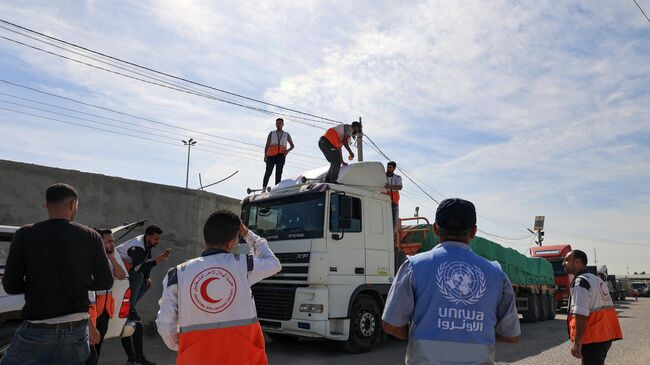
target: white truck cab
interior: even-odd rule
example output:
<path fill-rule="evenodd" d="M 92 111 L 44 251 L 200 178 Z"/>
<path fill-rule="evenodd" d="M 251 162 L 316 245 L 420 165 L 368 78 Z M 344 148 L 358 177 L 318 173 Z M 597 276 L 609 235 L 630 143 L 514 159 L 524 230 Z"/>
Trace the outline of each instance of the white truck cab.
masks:
<path fill-rule="evenodd" d="M 321 182 L 328 168 L 310 171 L 295 179 L 282 181 L 269 192 L 247 197 L 242 201 L 242 218 L 249 228 L 267 239 L 271 248 L 282 264 L 282 271 L 253 286 L 252 290 L 261 325 L 271 338 L 277 340 L 304 337 L 316 337 L 339 341 L 344 349 L 351 352 L 366 351 L 381 338 L 381 313 L 395 272 L 393 226 L 389 196 L 383 193 L 386 180 L 383 164 L 377 162 L 362 162 L 342 167 L 337 184 Z"/>

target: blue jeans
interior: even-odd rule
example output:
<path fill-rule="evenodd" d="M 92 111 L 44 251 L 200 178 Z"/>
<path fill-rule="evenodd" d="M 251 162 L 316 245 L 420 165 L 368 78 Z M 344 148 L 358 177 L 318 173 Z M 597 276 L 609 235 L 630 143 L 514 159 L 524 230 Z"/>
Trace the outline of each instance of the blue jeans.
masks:
<path fill-rule="evenodd" d="M 90 354 L 88 331 L 88 325 L 81 325 L 71 329 L 53 329 L 29 328 L 23 323 L 16 331 L 6 355 L 0 361 L 0 365 L 83 365 Z"/>
<path fill-rule="evenodd" d="M 136 312 L 136 305 L 148 290 L 149 287 L 146 284 L 145 279 L 143 273 L 132 270 L 130 270 L 128 274 L 129 274 L 129 279 L 131 291 L 130 306 L 130 312 Z"/>

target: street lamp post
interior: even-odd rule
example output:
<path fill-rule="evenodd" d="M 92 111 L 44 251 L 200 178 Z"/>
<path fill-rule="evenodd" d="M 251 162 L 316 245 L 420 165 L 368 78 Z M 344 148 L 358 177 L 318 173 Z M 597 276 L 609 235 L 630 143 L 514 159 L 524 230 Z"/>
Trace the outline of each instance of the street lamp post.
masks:
<path fill-rule="evenodd" d="M 186 172 L 186 186 L 184 187 L 188 188 L 189 174 L 190 155 L 191 147 L 195 145 L 198 142 L 191 138 L 190 139 L 186 141 L 184 140 L 181 141 L 185 144 L 184 145 L 188 146 L 187 169 Z"/>

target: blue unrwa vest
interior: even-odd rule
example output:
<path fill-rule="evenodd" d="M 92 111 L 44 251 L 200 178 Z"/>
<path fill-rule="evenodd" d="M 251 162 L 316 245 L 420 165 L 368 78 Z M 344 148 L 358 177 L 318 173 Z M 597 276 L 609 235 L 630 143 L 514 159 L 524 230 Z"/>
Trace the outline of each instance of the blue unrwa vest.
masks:
<path fill-rule="evenodd" d="M 501 297 L 504 274 L 499 267 L 472 252 L 467 244 L 447 242 L 428 252 L 408 257 L 412 267 L 412 284 L 414 288 L 415 306 L 413 316 L 414 327 L 411 337 L 419 340 L 432 340 L 494 345 L 497 307 Z"/>

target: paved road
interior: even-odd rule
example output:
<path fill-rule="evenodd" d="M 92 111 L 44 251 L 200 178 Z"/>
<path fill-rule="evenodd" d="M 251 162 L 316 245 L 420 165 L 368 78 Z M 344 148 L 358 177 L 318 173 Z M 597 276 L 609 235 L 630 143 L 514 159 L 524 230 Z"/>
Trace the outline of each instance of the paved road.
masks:
<path fill-rule="evenodd" d="M 270 364 L 290 365 L 295 364 L 313 364 L 317 365 L 334 364 L 354 365 L 371 364 L 402 364 L 406 344 L 390 338 L 387 342 L 367 353 L 354 355 L 342 353 L 335 344 L 320 340 L 302 340 L 296 343 L 266 343 Z M 497 344 L 497 364 L 534 365 L 544 364 L 563 365 L 578 365 L 579 361 L 570 356 L 570 345 L 566 335 L 565 315 L 559 314 L 556 320 L 532 324 L 522 324 L 522 339 L 517 345 Z M 607 364 L 646 365 L 650 364 L 650 298 L 640 298 L 638 302 L 632 301 L 620 302 L 617 306 L 625 340 L 614 343 L 608 357 Z M 174 364 L 174 353 L 166 349 L 158 337 L 147 338 L 147 356 L 160 365 Z M 119 341 L 111 340 L 106 343 L 100 364 L 111 365 L 125 364 L 125 359 Z"/>

